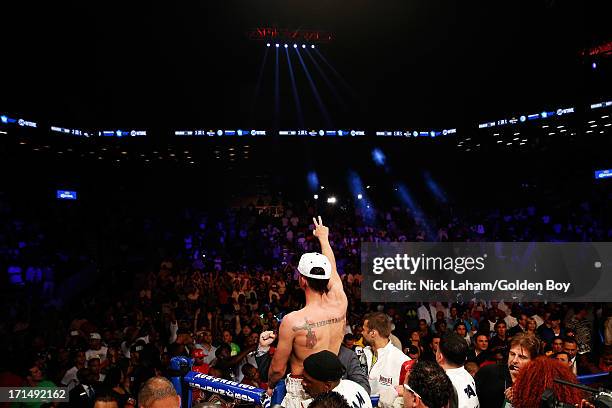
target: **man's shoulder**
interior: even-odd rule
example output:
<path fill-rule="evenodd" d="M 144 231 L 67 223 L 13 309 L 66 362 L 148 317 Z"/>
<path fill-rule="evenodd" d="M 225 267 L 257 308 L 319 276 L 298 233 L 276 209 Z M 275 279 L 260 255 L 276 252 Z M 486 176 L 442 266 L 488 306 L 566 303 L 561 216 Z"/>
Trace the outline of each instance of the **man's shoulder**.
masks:
<path fill-rule="evenodd" d="M 459 368 L 450 369 L 446 370 L 446 373 L 451 380 L 455 379 L 464 381 L 465 382 L 473 382 L 474 380 L 472 376 L 467 371 L 464 367 L 457 367 Z"/>
<path fill-rule="evenodd" d="M 387 353 L 395 359 L 397 359 L 402 362 L 411 359 L 399 349 L 393 345 L 393 344 L 390 340 L 388 344 L 385 348 Z"/>
<path fill-rule="evenodd" d="M 283 317 L 282 322 L 282 323 L 293 324 L 299 319 L 303 319 L 305 315 L 305 313 L 303 313 L 303 309 L 295 311 L 294 311 L 287 314 Z"/>
<path fill-rule="evenodd" d="M 366 392 L 365 391 L 362 386 L 354 381 L 347 379 L 341 379 L 339 385 L 335 388 L 339 389 L 352 390 L 362 391 Z"/>

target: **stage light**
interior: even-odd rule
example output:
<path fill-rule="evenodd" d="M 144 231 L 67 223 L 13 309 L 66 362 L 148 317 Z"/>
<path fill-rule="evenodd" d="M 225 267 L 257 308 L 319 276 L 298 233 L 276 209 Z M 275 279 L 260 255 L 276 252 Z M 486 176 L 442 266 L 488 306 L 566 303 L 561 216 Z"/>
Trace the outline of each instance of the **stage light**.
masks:
<path fill-rule="evenodd" d="M 279 48 L 279 44 L 277 42 L 275 45 L 276 48 Z"/>
<path fill-rule="evenodd" d="M 316 172 L 312 171 L 308 173 L 307 178 L 308 184 L 311 190 L 312 191 L 316 191 L 318 187 L 319 183 L 318 176 Z"/>
<path fill-rule="evenodd" d="M 297 48 L 297 44 L 294 43 L 293 46 L 295 48 Z"/>
<path fill-rule="evenodd" d="M 336 197 L 332 196 L 328 198 L 327 201 L 328 204 L 335 204 L 337 201 Z"/>
<path fill-rule="evenodd" d="M 386 161 L 386 157 L 380 148 L 374 148 L 372 152 L 372 158 L 375 163 L 380 166 L 384 165 Z"/>
<path fill-rule="evenodd" d="M 315 200 L 318 200 L 319 197 L 318 194 L 314 194 L 314 196 L 313 196 Z"/>
<path fill-rule="evenodd" d="M 315 45 L 311 45 L 311 48 L 314 49 L 315 47 Z"/>
<path fill-rule="evenodd" d="M 525 122 L 527 120 L 526 116 L 522 115 L 524 116 L 520 116 L 519 120 L 521 121 L 519 122 Z"/>
<path fill-rule="evenodd" d="M 287 48 L 288 48 L 288 44 L 284 44 L 284 47 Z"/>
<path fill-rule="evenodd" d="M 543 118 L 547 118 L 547 113 L 548 112 L 544 111 L 541 113 L 541 117 Z"/>
<path fill-rule="evenodd" d="M 369 184 L 367 187 L 366 185 L 366 189 L 370 189 L 370 188 Z"/>
<path fill-rule="evenodd" d="M 8 123 L 8 119 L 7 116 L 3 115 L 1 116 L 0 117 L 0 121 L 1 119 L 2 123 L 6 123 L 4 124 Z"/>
<path fill-rule="evenodd" d="M 266 45 L 267 47 L 271 47 L 269 46 L 272 44 L 268 43 Z"/>
<path fill-rule="evenodd" d="M 302 48 L 305 49 L 306 47 L 306 45 L 304 44 L 302 44 Z"/>
<path fill-rule="evenodd" d="M 592 63 L 592 68 L 595 69 L 597 68 L 597 63 L 595 62 Z"/>
<path fill-rule="evenodd" d="M 324 190 L 322 189 L 326 188 L 322 185 L 320 187 L 320 189 Z"/>
<path fill-rule="evenodd" d="M 363 195 L 362 194 L 358 194 L 357 197 L 358 200 L 362 200 L 363 199 Z"/>

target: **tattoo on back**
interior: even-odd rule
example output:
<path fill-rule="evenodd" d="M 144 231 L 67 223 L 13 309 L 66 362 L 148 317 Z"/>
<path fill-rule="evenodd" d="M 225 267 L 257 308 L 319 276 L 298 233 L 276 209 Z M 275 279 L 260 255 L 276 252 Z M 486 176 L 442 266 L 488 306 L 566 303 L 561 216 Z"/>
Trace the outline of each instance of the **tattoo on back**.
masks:
<path fill-rule="evenodd" d="M 313 328 L 321 327 L 332 324 L 343 322 L 345 321 L 346 317 L 344 314 L 343 316 L 317 322 L 309 322 L 307 318 L 304 318 L 305 321 L 303 325 L 299 326 L 295 326 L 291 329 L 295 332 L 302 330 L 307 330 L 306 339 L 306 348 L 314 348 L 317 342 L 316 334 Z"/>

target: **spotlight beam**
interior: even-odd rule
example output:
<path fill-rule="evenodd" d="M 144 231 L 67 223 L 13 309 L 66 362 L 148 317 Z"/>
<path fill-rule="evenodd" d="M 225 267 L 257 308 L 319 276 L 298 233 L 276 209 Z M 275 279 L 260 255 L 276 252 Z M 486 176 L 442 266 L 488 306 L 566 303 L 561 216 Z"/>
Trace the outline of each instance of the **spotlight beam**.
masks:
<path fill-rule="evenodd" d="M 275 64 L 275 72 L 274 95 L 274 121 L 276 129 L 280 128 L 280 82 L 279 53 L 279 49 L 277 45 L 275 48 L 275 57 L 276 55 Z"/>
<path fill-rule="evenodd" d="M 347 112 L 348 108 L 346 104 L 336 89 L 336 88 L 331 82 L 328 77 L 322 69 L 320 65 L 312 55 L 312 54 L 307 48 L 306 53 L 319 73 L 321 77 L 333 95 L 336 100 L 345 112 Z"/>
<path fill-rule="evenodd" d="M 256 85 L 253 99 L 250 110 L 250 116 L 249 122 L 253 124 L 253 117 L 256 103 L 260 93 L 262 80 L 263 79 L 264 69 L 268 58 L 269 48 L 266 48 L 262 61 L 258 78 Z"/>
<path fill-rule="evenodd" d="M 332 65 L 320 52 L 317 48 L 314 48 L 315 52 L 318 56 L 329 68 L 335 75 L 346 89 L 354 98 L 358 99 L 358 95 L 346 81 Z"/>
<path fill-rule="evenodd" d="M 296 52 L 303 69 L 308 81 L 314 96 L 316 100 L 327 127 L 333 127 L 331 119 L 326 107 L 321 98 L 315 83 L 314 82 L 304 61 L 298 48 L 296 48 Z"/>
<path fill-rule="evenodd" d="M 290 56 L 287 48 L 285 48 L 285 52 L 288 64 L 289 74 L 291 82 L 294 98 L 295 100 L 296 110 L 298 118 L 298 122 L 301 128 L 305 127 L 304 126 L 304 119 L 300 100 L 296 84 Z"/>

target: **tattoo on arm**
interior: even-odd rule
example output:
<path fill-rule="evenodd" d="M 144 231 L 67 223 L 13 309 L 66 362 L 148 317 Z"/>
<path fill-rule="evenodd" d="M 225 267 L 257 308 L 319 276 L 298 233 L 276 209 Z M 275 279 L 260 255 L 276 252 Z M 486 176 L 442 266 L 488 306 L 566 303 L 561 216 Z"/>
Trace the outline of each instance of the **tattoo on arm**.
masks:
<path fill-rule="evenodd" d="M 306 348 L 314 348 L 317 342 L 316 334 L 313 329 L 318 327 L 322 327 L 328 325 L 343 322 L 345 322 L 347 316 L 343 315 L 343 316 L 317 322 L 310 322 L 304 317 L 304 324 L 300 326 L 295 326 L 291 329 L 295 332 L 302 330 L 307 330 L 306 339 Z"/>

